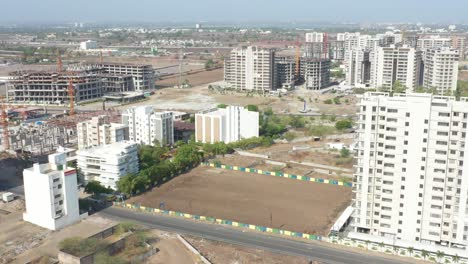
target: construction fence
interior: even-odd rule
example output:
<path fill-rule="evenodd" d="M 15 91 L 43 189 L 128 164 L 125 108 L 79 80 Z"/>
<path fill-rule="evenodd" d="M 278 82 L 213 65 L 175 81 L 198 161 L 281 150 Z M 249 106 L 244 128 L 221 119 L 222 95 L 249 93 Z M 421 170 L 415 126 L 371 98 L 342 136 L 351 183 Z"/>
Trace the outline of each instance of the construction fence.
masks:
<path fill-rule="evenodd" d="M 329 179 L 317 178 L 306 176 L 291 174 L 280 172 L 273 172 L 252 168 L 247 168 L 243 167 L 220 164 L 206 162 L 202 162 L 201 165 L 210 167 L 219 168 L 236 171 L 246 172 L 281 177 L 293 179 L 313 182 L 327 184 L 342 186 L 347 187 L 352 187 L 352 183 L 350 182 L 341 181 Z"/>
<path fill-rule="evenodd" d="M 249 224 L 228 220 L 220 219 L 206 216 L 202 216 L 196 215 L 173 211 L 146 207 L 140 205 L 134 204 L 130 204 L 123 202 L 113 202 L 113 206 L 119 206 L 124 208 L 142 211 L 144 212 L 158 214 L 172 216 L 181 217 L 198 221 L 202 221 L 212 223 L 237 227 L 246 228 L 257 231 L 299 238 L 318 241 L 326 240 L 326 238 L 318 235 L 302 233 L 303 232 L 296 232 L 275 228 L 260 226 Z"/>

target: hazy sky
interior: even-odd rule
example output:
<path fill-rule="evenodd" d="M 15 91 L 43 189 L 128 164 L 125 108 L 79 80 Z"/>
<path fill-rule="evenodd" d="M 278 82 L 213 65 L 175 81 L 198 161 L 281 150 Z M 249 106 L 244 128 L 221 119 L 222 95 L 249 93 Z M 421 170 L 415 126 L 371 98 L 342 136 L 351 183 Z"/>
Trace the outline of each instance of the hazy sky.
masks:
<path fill-rule="evenodd" d="M 49 0 L 0 0 L 0 21 L 22 22 L 62 22 L 66 21 L 101 22 L 105 21 L 126 22 L 148 22 L 193 21 L 240 21 L 244 22 L 255 21 L 290 21 L 295 20 L 315 22 L 385 22 L 468 23 L 468 0 L 323 0 L 319 1 L 315 0 L 164 0 Z"/>

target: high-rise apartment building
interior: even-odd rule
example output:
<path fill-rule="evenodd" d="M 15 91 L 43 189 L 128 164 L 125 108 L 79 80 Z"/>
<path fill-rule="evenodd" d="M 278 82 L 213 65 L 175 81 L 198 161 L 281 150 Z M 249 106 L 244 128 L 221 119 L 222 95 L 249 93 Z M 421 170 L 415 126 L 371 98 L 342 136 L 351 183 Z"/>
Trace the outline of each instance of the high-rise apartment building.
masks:
<path fill-rule="evenodd" d="M 294 88 L 295 77 L 296 63 L 293 58 L 281 57 L 276 57 L 275 60 L 275 79 L 276 87 L 274 88 L 281 88 L 290 89 Z"/>
<path fill-rule="evenodd" d="M 320 32 L 313 32 L 309 33 L 306 33 L 305 36 L 305 42 L 323 42 L 324 40 L 324 33 Z"/>
<path fill-rule="evenodd" d="M 212 109 L 195 114 L 195 138 L 197 142 L 210 143 L 221 142 L 228 143 L 237 141 L 245 138 L 258 137 L 259 135 L 259 113 L 254 111 L 250 111 L 243 107 L 237 106 L 229 106 L 224 109 Z"/>
<path fill-rule="evenodd" d="M 437 48 L 431 48 L 426 51 L 425 56 L 423 86 L 426 88 L 437 88 L 438 94 L 443 95 L 449 92 L 454 92 L 457 87 L 459 56 L 459 51 L 446 47 L 441 47 Z"/>
<path fill-rule="evenodd" d="M 330 84 L 330 75 L 331 61 L 327 59 L 311 59 L 303 58 L 300 65 L 301 75 L 304 80 L 304 85 L 306 89 L 315 90 L 319 90 L 328 87 Z"/>
<path fill-rule="evenodd" d="M 24 220 L 51 230 L 57 230 L 80 221 L 78 198 L 77 171 L 73 168 L 67 167 L 66 153 L 49 154 L 48 160 L 49 162 L 45 164 L 34 164 L 32 168 L 25 169 L 23 172 L 25 199 L 26 211 L 23 215 Z"/>
<path fill-rule="evenodd" d="M 374 79 L 374 87 L 382 88 L 391 91 L 398 80 L 401 85 L 406 87 L 410 91 L 411 91 L 418 87 L 421 83 L 421 52 L 413 48 L 406 46 L 398 46 L 392 45 L 388 47 L 378 47 L 375 53 L 375 69 L 373 72 L 374 76 L 370 76 Z"/>
<path fill-rule="evenodd" d="M 78 149 L 82 149 L 94 147 L 102 145 L 112 144 L 113 143 L 128 140 L 129 136 L 128 126 L 122 124 L 112 123 L 111 124 L 109 116 L 100 116 L 94 117 L 90 120 L 78 123 L 77 126 Z"/>
<path fill-rule="evenodd" d="M 174 133 L 172 112 L 155 112 L 152 106 L 132 107 L 122 114 L 122 124 L 129 126 L 129 140 L 138 144 L 153 145 L 156 141 L 163 145 L 172 145 L 174 142 Z"/>
<path fill-rule="evenodd" d="M 275 89 L 276 85 L 275 83 L 274 72 L 275 52 L 271 49 L 266 49 L 254 46 L 244 47 L 235 49 L 231 51 L 229 58 L 225 60 L 225 65 L 224 78 L 226 83 L 235 89 L 245 91 L 254 91 L 262 93 L 268 92 Z"/>
<path fill-rule="evenodd" d="M 424 51 L 425 50 L 432 48 L 443 47 L 451 47 L 452 43 L 452 39 L 448 37 L 442 37 L 438 35 L 432 35 L 428 36 L 420 37 L 417 41 L 417 48 L 418 48 Z"/>
<path fill-rule="evenodd" d="M 77 164 L 84 178 L 85 183 L 93 181 L 97 181 L 103 186 L 117 190 L 117 183 L 120 178 L 129 174 L 135 174 L 139 172 L 138 155 L 137 151 L 138 149 L 137 144 L 127 141 L 114 143 L 109 145 L 105 145 L 83 150 L 79 150 L 77 153 Z"/>
<path fill-rule="evenodd" d="M 467 248 L 468 242 L 468 157 L 467 125 L 468 119 L 468 97 L 457 101 L 453 97 L 437 96 L 430 94 L 395 94 L 392 98 L 386 93 L 367 93 L 360 98 L 359 106 L 355 170 L 353 191 L 355 195 L 353 203 L 354 209 L 352 226 L 355 232 L 365 233 L 374 236 L 378 242 L 378 237 L 386 238 L 391 241 L 405 241 L 422 245 L 438 245 Z"/>
<path fill-rule="evenodd" d="M 348 64 L 346 74 L 346 81 L 347 85 L 349 85 L 360 88 L 369 87 L 371 83 L 371 51 L 367 50 L 359 50 L 355 49 L 348 52 L 346 60 Z"/>

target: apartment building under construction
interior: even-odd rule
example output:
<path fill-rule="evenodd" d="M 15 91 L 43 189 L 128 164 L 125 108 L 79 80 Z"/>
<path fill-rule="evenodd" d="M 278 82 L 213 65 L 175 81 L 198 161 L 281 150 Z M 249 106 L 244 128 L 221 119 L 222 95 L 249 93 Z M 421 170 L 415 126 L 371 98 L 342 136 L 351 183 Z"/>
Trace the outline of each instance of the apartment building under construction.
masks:
<path fill-rule="evenodd" d="M 69 89 L 70 82 L 73 87 L 75 103 L 89 101 L 101 98 L 106 94 L 115 94 L 129 92 L 140 92 L 146 90 L 152 90 L 155 86 L 155 72 L 151 65 L 108 64 L 99 64 L 97 65 L 91 65 L 71 67 L 67 71 L 61 72 L 46 71 L 36 72 L 15 72 L 10 75 L 8 91 L 9 101 L 17 103 L 52 104 L 67 104 L 70 98 Z"/>

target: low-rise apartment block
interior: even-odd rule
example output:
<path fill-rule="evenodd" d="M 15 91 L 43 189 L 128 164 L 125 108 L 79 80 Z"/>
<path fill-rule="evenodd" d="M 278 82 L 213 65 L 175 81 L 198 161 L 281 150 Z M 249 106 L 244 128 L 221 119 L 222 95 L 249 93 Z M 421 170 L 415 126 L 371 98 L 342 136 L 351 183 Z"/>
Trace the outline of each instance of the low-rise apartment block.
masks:
<path fill-rule="evenodd" d="M 119 124 L 115 123 L 111 123 L 109 116 L 97 116 L 88 121 L 77 123 L 78 149 L 83 149 L 105 145 L 111 144 L 117 142 L 124 141 L 129 139 L 129 130 L 127 125 Z"/>
<path fill-rule="evenodd" d="M 124 113 L 122 115 L 122 123 L 129 127 L 129 140 L 138 144 L 153 145 L 156 141 L 161 145 L 172 145 L 174 142 L 174 133 L 173 116 L 171 112 L 155 112 L 153 107 L 149 106 L 143 106 L 139 107 L 134 107 L 129 109 Z"/>
<path fill-rule="evenodd" d="M 97 181 L 102 185 L 109 188 L 117 189 L 117 183 L 120 178 L 129 174 L 134 174 L 138 173 L 139 169 L 137 150 L 137 144 L 131 142 L 125 141 L 78 151 L 77 154 L 77 163 L 85 182 Z"/>
<path fill-rule="evenodd" d="M 45 164 L 34 164 L 32 168 L 25 169 L 23 172 L 25 199 L 26 211 L 23 215 L 24 220 L 51 230 L 57 230 L 80 221 L 78 198 L 77 171 L 73 168 L 67 168 L 66 153 L 56 153 L 48 156 L 49 162 Z"/>
<path fill-rule="evenodd" d="M 245 138 L 258 137 L 259 135 L 259 113 L 254 111 L 250 111 L 243 107 L 237 106 L 229 106 L 225 109 L 213 109 L 202 112 L 195 115 L 195 137 L 197 142 L 210 143 L 220 142 L 231 143 Z"/>

